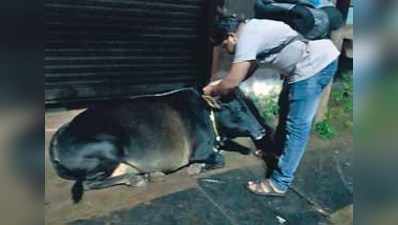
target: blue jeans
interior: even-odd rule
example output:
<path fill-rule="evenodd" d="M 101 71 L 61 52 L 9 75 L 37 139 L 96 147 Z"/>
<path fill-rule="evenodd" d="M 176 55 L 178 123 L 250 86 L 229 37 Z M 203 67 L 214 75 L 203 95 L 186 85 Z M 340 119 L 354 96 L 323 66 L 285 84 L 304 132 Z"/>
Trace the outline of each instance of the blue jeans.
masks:
<path fill-rule="evenodd" d="M 334 61 L 318 73 L 308 79 L 289 84 L 285 82 L 284 86 L 279 99 L 280 112 L 279 113 L 279 124 L 277 128 L 275 137 L 276 145 L 279 150 L 280 157 L 276 169 L 273 170 L 270 179 L 273 185 L 280 190 L 286 191 L 293 181 L 295 172 L 301 160 L 309 138 L 313 120 L 317 111 L 321 95 L 323 90 L 332 79 L 336 72 L 338 63 Z"/>

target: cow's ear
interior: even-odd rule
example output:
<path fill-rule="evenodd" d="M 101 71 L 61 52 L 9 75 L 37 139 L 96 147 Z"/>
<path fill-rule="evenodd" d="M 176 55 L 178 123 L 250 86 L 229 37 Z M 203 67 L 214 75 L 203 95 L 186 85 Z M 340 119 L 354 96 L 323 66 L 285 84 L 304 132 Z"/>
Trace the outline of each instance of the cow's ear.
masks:
<path fill-rule="evenodd" d="M 218 99 L 215 98 L 207 95 L 202 95 L 202 97 L 207 104 L 210 108 L 218 110 L 221 109 L 221 105 Z"/>

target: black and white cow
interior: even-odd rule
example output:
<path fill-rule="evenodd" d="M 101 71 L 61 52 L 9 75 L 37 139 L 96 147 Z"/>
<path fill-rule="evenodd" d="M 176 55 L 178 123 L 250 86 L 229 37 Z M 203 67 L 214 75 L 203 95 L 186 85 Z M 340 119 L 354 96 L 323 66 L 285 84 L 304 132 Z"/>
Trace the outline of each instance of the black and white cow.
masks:
<path fill-rule="evenodd" d="M 265 135 L 265 131 L 247 104 L 245 96 L 237 89 L 229 99 L 218 102 L 220 107 L 214 111 L 215 123 L 211 120 L 211 109 L 207 103 L 195 89 L 189 88 L 161 95 L 145 96 L 129 99 L 119 100 L 89 108 L 75 117 L 72 121 L 64 125 L 56 132 L 51 141 L 50 148 L 50 159 L 58 175 L 63 178 L 77 181 L 72 189 L 72 195 L 75 202 L 80 201 L 84 190 L 103 188 L 118 184 L 130 184 L 135 178 L 157 172 L 169 173 L 194 163 L 203 163 L 211 167 L 220 163 L 216 158 L 220 156 L 214 149 L 217 143 L 217 133 L 226 138 L 245 136 L 258 139 Z"/>

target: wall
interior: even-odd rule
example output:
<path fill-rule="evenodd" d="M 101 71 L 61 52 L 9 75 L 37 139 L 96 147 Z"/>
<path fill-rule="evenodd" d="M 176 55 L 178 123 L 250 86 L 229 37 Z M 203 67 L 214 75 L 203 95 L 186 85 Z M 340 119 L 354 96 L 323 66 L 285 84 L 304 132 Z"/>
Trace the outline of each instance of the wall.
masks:
<path fill-rule="evenodd" d="M 47 29 L 44 64 L 45 80 L 45 95 L 47 104 L 63 104 L 69 102 L 103 99 L 109 99 L 128 96 L 153 93 L 200 84 L 205 80 L 209 69 L 210 46 L 208 44 L 208 26 L 210 17 L 214 8 L 212 0 L 159 0 L 155 1 L 137 0 L 45 0 L 45 21 Z"/>

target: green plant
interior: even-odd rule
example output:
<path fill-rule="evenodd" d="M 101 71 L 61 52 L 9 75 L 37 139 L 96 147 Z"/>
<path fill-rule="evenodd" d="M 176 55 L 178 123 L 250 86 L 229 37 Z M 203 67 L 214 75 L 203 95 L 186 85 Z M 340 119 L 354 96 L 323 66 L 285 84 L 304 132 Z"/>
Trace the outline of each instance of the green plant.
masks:
<path fill-rule="evenodd" d="M 327 119 L 326 119 L 322 121 L 317 123 L 315 126 L 315 130 L 322 139 L 326 139 L 329 140 L 335 137 L 336 135 L 336 129 L 331 125 L 329 120 Z"/>
<path fill-rule="evenodd" d="M 259 95 L 257 96 L 253 94 L 249 96 L 253 101 L 258 110 L 259 110 L 260 114 L 267 123 L 273 123 L 277 118 L 279 109 L 278 100 L 278 94 L 275 92 L 273 92 L 269 95 Z"/>
<path fill-rule="evenodd" d="M 333 139 L 337 135 L 337 131 L 336 126 L 339 130 L 343 128 L 352 128 L 353 96 L 353 76 L 351 71 L 347 73 L 342 74 L 341 79 L 337 79 L 333 85 L 331 96 L 331 100 L 329 106 L 328 112 L 326 116 L 326 119 L 322 121 L 315 124 L 314 130 L 322 139 L 327 140 Z"/>
<path fill-rule="evenodd" d="M 351 72 L 350 73 L 346 73 L 342 75 L 342 78 L 339 86 L 335 86 L 332 92 L 332 99 L 335 105 L 343 107 L 344 111 L 350 114 L 353 110 L 353 76 Z"/>

